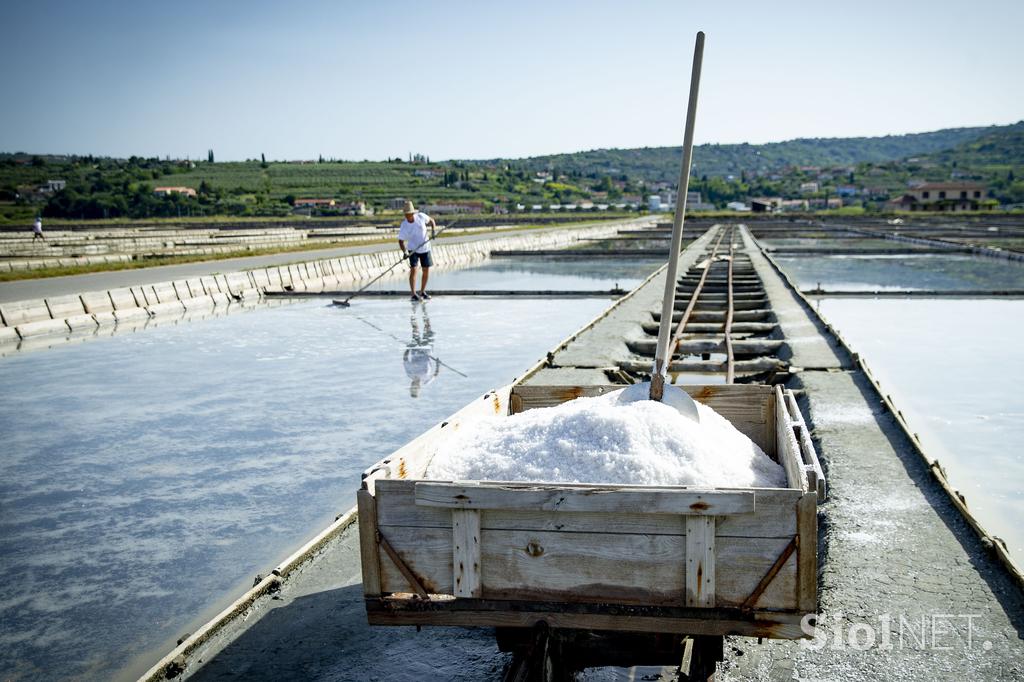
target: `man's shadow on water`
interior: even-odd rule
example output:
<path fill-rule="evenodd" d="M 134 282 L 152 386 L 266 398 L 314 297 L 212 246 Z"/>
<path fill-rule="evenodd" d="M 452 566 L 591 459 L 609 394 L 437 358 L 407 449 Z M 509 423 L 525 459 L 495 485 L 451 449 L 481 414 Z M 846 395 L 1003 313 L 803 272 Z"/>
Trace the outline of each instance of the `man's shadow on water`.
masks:
<path fill-rule="evenodd" d="M 410 397 L 419 398 L 422 388 L 436 380 L 442 367 L 464 378 L 469 378 L 466 374 L 446 363 L 437 356 L 434 349 L 435 341 L 435 333 L 430 320 L 426 303 L 413 302 L 410 317 L 411 337 L 403 353 L 403 366 L 410 381 Z"/>
<path fill-rule="evenodd" d="M 413 627 L 369 626 L 360 583 L 303 596 L 265 613 L 262 618 L 195 672 L 191 678 L 197 680 L 243 679 L 248 680 L 398 680 L 403 681 L 500 679 L 509 656 L 498 651 L 492 629 L 481 628 L 425 627 L 420 633 Z"/>
<path fill-rule="evenodd" d="M 435 334 L 425 303 L 413 302 L 410 317 L 410 339 L 405 341 L 370 321 L 356 314 L 359 321 L 388 336 L 403 345 L 402 358 L 403 366 L 410 381 L 410 397 L 418 398 L 423 387 L 437 379 L 442 367 L 464 378 L 469 376 L 441 360 L 434 352 Z"/>
<path fill-rule="evenodd" d="M 403 354 L 403 366 L 410 381 L 410 397 L 418 398 L 423 387 L 435 380 L 440 372 L 441 362 L 433 355 L 434 335 L 426 304 L 413 303 L 410 316 L 411 338 Z"/>

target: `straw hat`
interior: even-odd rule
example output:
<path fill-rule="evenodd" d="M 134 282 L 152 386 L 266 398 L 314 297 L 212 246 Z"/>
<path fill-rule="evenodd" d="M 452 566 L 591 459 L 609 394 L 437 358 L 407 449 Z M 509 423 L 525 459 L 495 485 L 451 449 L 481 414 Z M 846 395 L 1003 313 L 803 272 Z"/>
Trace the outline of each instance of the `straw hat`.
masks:
<path fill-rule="evenodd" d="M 404 206 L 404 214 L 411 214 L 415 213 L 415 209 L 412 201 L 406 200 Z"/>

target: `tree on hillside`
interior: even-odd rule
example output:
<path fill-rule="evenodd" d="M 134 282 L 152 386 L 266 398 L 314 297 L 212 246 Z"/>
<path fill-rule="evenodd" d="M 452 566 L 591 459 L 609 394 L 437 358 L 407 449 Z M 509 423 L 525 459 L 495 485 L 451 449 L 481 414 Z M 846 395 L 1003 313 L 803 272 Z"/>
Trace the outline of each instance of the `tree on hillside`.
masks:
<path fill-rule="evenodd" d="M 208 149 L 208 162 L 210 163 L 214 163 L 214 153 L 212 149 Z"/>

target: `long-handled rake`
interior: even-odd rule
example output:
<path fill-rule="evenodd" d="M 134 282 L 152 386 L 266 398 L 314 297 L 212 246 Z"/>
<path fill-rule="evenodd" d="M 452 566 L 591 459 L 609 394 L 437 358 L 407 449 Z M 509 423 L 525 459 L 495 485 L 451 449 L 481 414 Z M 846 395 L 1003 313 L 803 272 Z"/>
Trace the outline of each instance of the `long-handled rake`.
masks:
<path fill-rule="evenodd" d="M 390 272 L 396 267 L 407 260 L 410 256 L 406 255 L 358 290 L 345 299 L 334 301 L 334 305 L 342 307 L 350 307 L 350 301 L 363 292 Z M 424 242 L 422 244 L 426 244 L 437 238 L 442 234 L 456 225 L 457 221 L 455 221 L 446 226 Z"/>

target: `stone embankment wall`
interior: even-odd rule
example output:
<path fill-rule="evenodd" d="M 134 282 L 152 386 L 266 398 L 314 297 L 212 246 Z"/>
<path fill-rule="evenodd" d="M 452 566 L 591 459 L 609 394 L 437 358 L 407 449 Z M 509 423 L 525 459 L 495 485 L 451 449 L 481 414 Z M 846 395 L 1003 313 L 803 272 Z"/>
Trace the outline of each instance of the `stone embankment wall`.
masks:
<path fill-rule="evenodd" d="M 223 229 L 140 228 L 136 227 L 77 230 L 45 230 L 45 241 L 35 240 L 30 232 L 0 232 L 0 272 L 127 262 L 137 259 L 177 256 L 202 256 L 274 249 L 295 249 L 315 245 L 323 247 L 394 238 L 398 226 L 363 225 L 326 228 L 271 227 L 251 230 Z M 493 226 L 471 226 L 457 225 L 451 234 L 466 234 L 492 230 Z"/>
<path fill-rule="evenodd" d="M 36 336 L 94 330 L 101 326 L 153 317 L 178 315 L 190 311 L 201 311 L 238 301 L 258 299 L 266 290 L 323 291 L 371 279 L 395 264 L 401 257 L 396 249 L 383 252 L 368 253 L 159 283 L 41 299 L 34 299 L 0 304 L 0 344 Z M 538 250 L 567 246 L 581 239 L 594 239 L 613 235 L 622 224 L 608 225 L 524 234 L 452 244 L 436 243 L 432 248 L 436 267 L 451 267 L 487 259 L 492 250 Z"/>
<path fill-rule="evenodd" d="M 129 262 L 137 257 L 150 257 L 188 255 L 203 255 L 274 248 L 295 248 L 314 242 L 309 231 L 280 228 L 261 230 L 193 230 L 171 229 L 108 228 L 103 230 L 75 231 L 45 231 L 45 241 L 35 241 L 30 233 L 0 233 L 0 271 L 14 271 L 106 263 Z M 314 241 L 327 243 L 367 238 L 365 227 L 358 236 L 347 236 L 332 233 Z"/>

